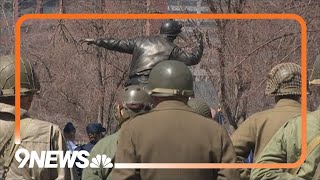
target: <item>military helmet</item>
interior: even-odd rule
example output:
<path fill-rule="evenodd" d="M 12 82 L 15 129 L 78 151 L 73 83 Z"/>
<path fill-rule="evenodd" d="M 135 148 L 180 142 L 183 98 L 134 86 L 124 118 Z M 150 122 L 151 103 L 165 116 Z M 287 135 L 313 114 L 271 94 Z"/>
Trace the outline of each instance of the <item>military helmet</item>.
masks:
<path fill-rule="evenodd" d="M 267 84 L 266 89 L 265 91 L 266 95 L 301 95 L 301 66 L 297 64 L 293 63 L 283 63 L 276 65 L 270 72 L 267 77 Z"/>
<path fill-rule="evenodd" d="M 194 94 L 193 89 L 193 76 L 190 70 L 184 63 L 174 60 L 166 60 L 168 61 L 163 61 L 157 64 L 151 71 L 149 77 L 149 87 L 152 96 L 161 96 L 163 97 L 180 95 L 181 96 L 191 96 Z"/>
<path fill-rule="evenodd" d="M 14 56 L 1 56 L 0 59 L 0 83 L 1 95 L 0 97 L 11 97 L 15 95 L 15 60 Z M 28 60 L 21 60 L 20 65 L 20 91 L 22 96 L 26 95 L 39 93 L 40 88 L 40 84 L 34 72 L 34 70 L 31 64 Z"/>
<path fill-rule="evenodd" d="M 116 117 L 117 121 L 121 123 L 126 120 L 135 116 L 136 115 L 144 113 L 149 111 L 152 107 L 152 99 L 148 93 L 144 90 L 142 86 L 138 85 L 130 85 L 132 86 L 125 87 L 120 93 L 118 97 L 117 103 L 118 105 L 116 111 Z"/>
<path fill-rule="evenodd" d="M 170 19 L 169 21 L 165 21 L 161 26 L 160 30 L 160 34 L 164 34 L 170 36 L 176 36 L 181 32 L 182 26 L 182 25 L 178 23 L 180 22 Z"/>
<path fill-rule="evenodd" d="M 189 98 L 188 103 L 187 103 L 189 107 L 190 107 L 198 114 L 208 118 L 212 118 L 211 110 L 207 103 L 202 100 L 203 99 L 195 98 Z"/>
<path fill-rule="evenodd" d="M 308 84 L 313 85 L 320 85 L 320 55 L 318 56 L 317 57 L 313 66 L 312 75 L 311 73 L 310 83 Z"/>

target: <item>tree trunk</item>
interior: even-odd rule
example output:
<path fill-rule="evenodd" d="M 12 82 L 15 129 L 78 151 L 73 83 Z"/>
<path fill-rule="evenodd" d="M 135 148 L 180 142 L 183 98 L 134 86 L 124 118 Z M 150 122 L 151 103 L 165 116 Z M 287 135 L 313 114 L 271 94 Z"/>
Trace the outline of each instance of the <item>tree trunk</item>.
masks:
<path fill-rule="evenodd" d="M 225 26 L 222 24 L 226 23 L 222 21 L 221 20 L 218 26 L 220 38 L 221 45 L 222 46 L 218 48 L 218 61 L 219 67 L 220 73 L 219 71 L 220 83 L 220 88 L 219 99 L 221 103 L 222 110 L 226 116 L 226 118 L 227 120 L 234 129 L 237 129 L 237 125 L 234 120 L 232 114 L 232 112 L 229 105 L 226 100 L 228 99 L 227 95 L 226 94 L 227 90 L 226 85 L 226 74 L 225 69 L 226 71 L 225 62 L 224 49 L 226 45 L 225 38 Z"/>
<path fill-rule="evenodd" d="M 38 14 L 42 14 L 43 12 L 43 7 L 42 6 L 43 0 L 36 0 L 36 13 Z"/>
<path fill-rule="evenodd" d="M 20 15 L 19 0 L 13 0 L 13 7 L 14 21 L 14 25 L 16 23 L 20 16 Z"/>

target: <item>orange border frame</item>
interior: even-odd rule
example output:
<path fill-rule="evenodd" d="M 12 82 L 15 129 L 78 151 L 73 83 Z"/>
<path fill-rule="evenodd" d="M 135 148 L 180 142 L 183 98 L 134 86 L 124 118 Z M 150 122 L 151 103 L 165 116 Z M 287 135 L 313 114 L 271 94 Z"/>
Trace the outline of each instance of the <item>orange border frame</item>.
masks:
<path fill-rule="evenodd" d="M 266 164 L 248 163 L 116 163 L 114 168 L 155 168 L 159 169 L 161 168 L 172 169 L 176 168 L 185 169 L 203 169 L 210 168 L 208 169 L 219 168 L 295 168 L 303 164 L 303 163 L 306 158 L 306 150 L 307 146 L 306 137 L 306 127 L 307 99 L 307 76 L 306 78 L 307 70 L 307 24 L 301 16 L 294 14 L 29 14 L 21 17 L 16 23 L 15 30 L 16 34 L 15 39 L 15 74 L 18 75 L 20 71 L 20 42 L 21 33 L 20 28 L 24 21 L 34 19 L 168 19 L 172 18 L 177 19 L 257 19 L 284 19 L 297 21 L 301 27 L 301 50 L 302 82 L 302 97 L 301 101 L 302 117 L 302 147 L 300 159 L 294 163 L 270 163 Z M 15 108 L 15 143 L 20 144 L 20 95 L 20 76 L 15 76 L 16 79 L 15 84 Z"/>

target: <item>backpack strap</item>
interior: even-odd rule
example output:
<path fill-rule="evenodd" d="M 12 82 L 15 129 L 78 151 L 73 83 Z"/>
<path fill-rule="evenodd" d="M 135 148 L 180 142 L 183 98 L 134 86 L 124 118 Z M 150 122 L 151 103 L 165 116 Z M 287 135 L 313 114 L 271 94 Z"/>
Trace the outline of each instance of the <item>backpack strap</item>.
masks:
<path fill-rule="evenodd" d="M 320 135 L 317 135 L 307 146 L 307 153 L 306 158 L 315 150 L 318 145 L 320 145 Z M 297 175 L 299 171 L 301 168 L 301 166 L 300 166 L 296 168 L 295 168 L 290 171 L 292 175 Z"/>

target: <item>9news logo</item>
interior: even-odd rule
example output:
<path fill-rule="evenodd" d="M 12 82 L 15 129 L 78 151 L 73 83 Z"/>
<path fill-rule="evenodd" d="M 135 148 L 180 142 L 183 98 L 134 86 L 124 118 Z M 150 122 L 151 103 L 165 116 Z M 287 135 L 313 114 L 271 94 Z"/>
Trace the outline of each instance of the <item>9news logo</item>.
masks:
<path fill-rule="evenodd" d="M 113 164 L 111 163 L 111 159 L 105 155 L 97 155 L 90 160 L 85 157 L 89 157 L 89 152 L 83 150 L 79 151 L 73 151 L 72 153 L 69 151 L 64 152 L 62 151 L 41 151 L 40 155 L 35 151 L 30 152 L 25 149 L 18 149 L 15 154 L 15 159 L 20 163 L 18 168 L 24 168 L 28 162 L 28 167 L 31 168 L 35 167 L 44 168 L 64 168 L 66 167 L 71 168 L 75 165 L 79 168 L 87 168 L 88 166 L 91 168 L 112 168 Z"/>

